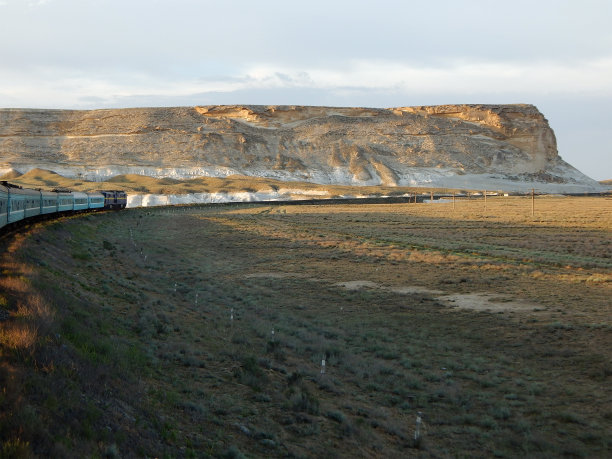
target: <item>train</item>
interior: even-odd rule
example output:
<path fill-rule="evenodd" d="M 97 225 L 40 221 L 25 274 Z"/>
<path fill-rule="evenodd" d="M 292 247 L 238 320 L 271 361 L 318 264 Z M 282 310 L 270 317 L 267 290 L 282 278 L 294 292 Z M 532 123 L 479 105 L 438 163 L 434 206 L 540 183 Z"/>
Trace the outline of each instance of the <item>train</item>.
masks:
<path fill-rule="evenodd" d="M 51 214 L 57 214 L 90 210 L 109 209 L 122 209 L 126 207 L 127 201 L 127 195 L 125 191 L 115 190 L 105 190 L 88 193 L 57 189 L 50 191 L 45 191 L 38 189 L 30 189 L 11 184 L 5 181 L 0 181 L 0 230 L 3 228 L 23 220 Z"/>

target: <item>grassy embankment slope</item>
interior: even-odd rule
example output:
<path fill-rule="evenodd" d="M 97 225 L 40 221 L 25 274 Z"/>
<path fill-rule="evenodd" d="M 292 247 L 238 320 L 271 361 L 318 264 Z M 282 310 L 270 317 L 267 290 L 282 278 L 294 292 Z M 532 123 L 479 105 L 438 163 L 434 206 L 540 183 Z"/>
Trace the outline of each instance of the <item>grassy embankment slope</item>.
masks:
<path fill-rule="evenodd" d="M 539 198 L 534 219 L 529 198 L 489 198 L 485 212 L 482 201 L 459 201 L 454 212 L 452 205 L 278 206 L 247 204 L 225 206 L 141 209 L 77 217 L 27 228 L 22 234 L 4 241 L 0 307 L 6 316 L 0 322 L 0 435 L 4 454 L 152 456 L 298 456 L 392 457 L 419 456 L 607 456 L 611 454 L 612 396 L 612 314 L 612 213 L 609 198 Z M 414 445 L 416 413 L 423 412 L 423 441 Z"/>

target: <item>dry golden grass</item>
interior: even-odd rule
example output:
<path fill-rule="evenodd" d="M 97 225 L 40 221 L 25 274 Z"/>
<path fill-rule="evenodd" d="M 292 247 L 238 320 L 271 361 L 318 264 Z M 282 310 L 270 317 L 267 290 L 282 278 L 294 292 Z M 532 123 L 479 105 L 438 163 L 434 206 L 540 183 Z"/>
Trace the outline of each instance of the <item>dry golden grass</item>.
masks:
<path fill-rule="evenodd" d="M 10 350 L 32 352 L 36 345 L 41 335 L 47 333 L 53 322 L 55 313 L 42 294 L 33 291 L 31 280 L 34 271 L 31 265 L 14 261 L 13 254 L 18 252 L 24 241 L 23 236 L 17 236 L 9 246 L 0 261 L 0 266 L 2 274 L 0 278 L 0 307 L 3 312 L 2 316 L 8 316 L 9 320 L 0 320 L 0 348 L 3 346 Z"/>
<path fill-rule="evenodd" d="M 297 189 L 325 193 L 324 197 L 367 195 L 377 196 L 384 195 L 396 196 L 408 193 L 428 193 L 432 191 L 444 192 L 449 190 L 421 187 L 381 187 L 377 186 L 365 187 L 322 185 L 306 182 L 285 182 L 277 180 L 256 177 L 235 175 L 224 177 L 200 177 L 191 179 L 177 180 L 169 178 L 155 178 L 136 174 L 119 175 L 102 182 L 93 182 L 80 179 L 70 179 L 53 172 L 39 169 L 35 169 L 22 175 L 10 178 L 10 182 L 26 187 L 47 190 L 58 188 L 65 188 L 77 191 L 96 191 L 102 189 L 118 189 L 133 193 L 172 194 L 207 193 L 251 192 L 267 192 L 285 189 Z"/>
<path fill-rule="evenodd" d="M 409 215 L 447 219 L 453 221 L 477 221 L 526 224 L 534 226 L 554 226 L 563 227 L 609 229 L 612 222 L 612 198 L 608 197 L 595 198 L 589 197 L 535 196 L 534 216 L 532 213 L 532 196 L 488 197 L 486 205 L 482 196 L 469 198 L 456 198 L 454 209 L 452 198 L 445 198 L 443 202 L 438 202 L 430 205 L 396 204 L 379 204 L 365 207 L 358 213 L 366 213 L 373 217 L 377 215 Z M 293 214 L 325 214 L 330 211 L 326 206 L 306 207 L 296 206 L 285 209 Z M 348 206 L 336 206 L 333 213 L 353 213 L 356 207 Z M 246 209 L 238 212 L 248 212 Z"/>
<path fill-rule="evenodd" d="M 39 337 L 37 329 L 30 325 L 17 324 L 13 324 L 10 326 L 0 325 L 0 346 L 5 347 L 9 350 L 14 351 L 29 351 L 33 349 Z"/>

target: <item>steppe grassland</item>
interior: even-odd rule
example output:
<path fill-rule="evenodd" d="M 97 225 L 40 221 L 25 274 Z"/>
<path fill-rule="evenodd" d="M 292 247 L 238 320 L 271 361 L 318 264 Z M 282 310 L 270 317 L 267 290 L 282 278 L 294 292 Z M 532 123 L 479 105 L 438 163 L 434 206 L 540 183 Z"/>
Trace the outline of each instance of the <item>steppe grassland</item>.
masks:
<path fill-rule="evenodd" d="M 539 198 L 532 218 L 529 198 L 488 198 L 486 211 L 482 199 L 433 204 L 317 206 L 247 205 L 145 209 L 89 216 L 40 227 L 13 247 L 12 264 L 3 268 L 20 276 L 7 276 L 7 308 L 17 311 L 20 293 L 42 294 L 55 314 L 55 333 L 40 336 L 37 345 L 12 349 L 3 342 L 3 361 L 21 368 L 30 381 L 25 390 L 26 402 L 12 419 L 22 423 L 38 418 L 13 444 L 41 442 L 52 451 L 73 450 L 159 455 L 247 454 L 256 456 L 299 455 L 393 456 L 420 455 L 484 456 L 549 455 L 605 456 L 610 453 L 611 397 L 611 202 L 605 199 Z M 493 312 L 456 308 L 438 299 L 443 294 L 489 293 Z M 420 443 L 413 442 L 417 412 L 423 413 L 425 431 Z M 531 307 L 514 309 L 516 298 Z"/>

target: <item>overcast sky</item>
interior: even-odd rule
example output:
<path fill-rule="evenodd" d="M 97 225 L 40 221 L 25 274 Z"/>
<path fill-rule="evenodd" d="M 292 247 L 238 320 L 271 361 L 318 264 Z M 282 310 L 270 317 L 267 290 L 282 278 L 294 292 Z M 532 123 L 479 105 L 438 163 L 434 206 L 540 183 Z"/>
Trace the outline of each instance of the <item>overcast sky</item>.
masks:
<path fill-rule="evenodd" d="M 488 0 L 199 0 L 0 0 L 0 107 L 57 108 L 95 108 L 221 104 L 263 104 L 385 107 L 453 103 L 534 103 L 547 118 L 557 136 L 560 156 L 594 179 L 612 179 L 611 119 L 609 115 L 612 105 L 612 0 L 516 0 L 503 2 Z"/>

